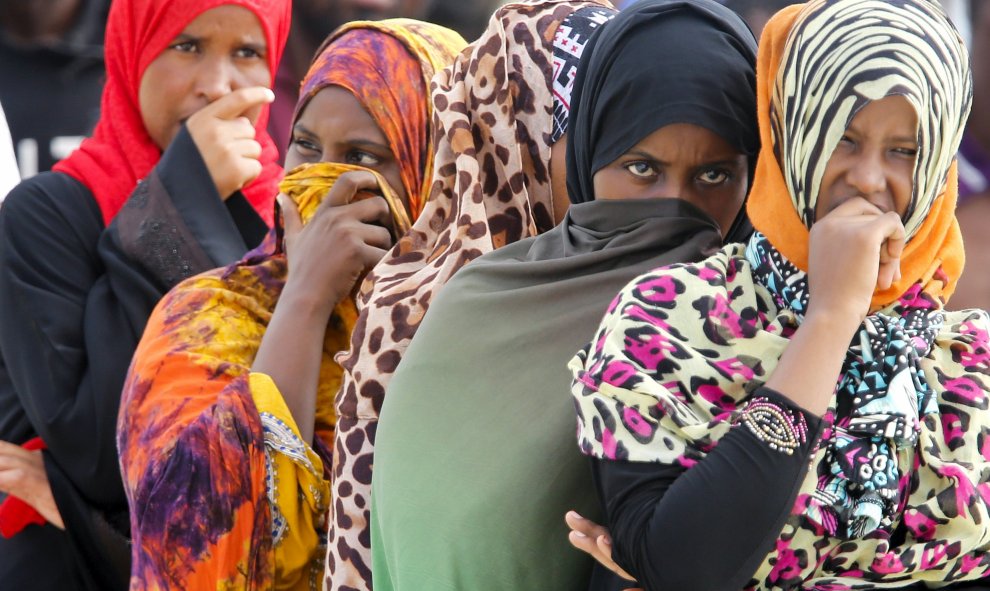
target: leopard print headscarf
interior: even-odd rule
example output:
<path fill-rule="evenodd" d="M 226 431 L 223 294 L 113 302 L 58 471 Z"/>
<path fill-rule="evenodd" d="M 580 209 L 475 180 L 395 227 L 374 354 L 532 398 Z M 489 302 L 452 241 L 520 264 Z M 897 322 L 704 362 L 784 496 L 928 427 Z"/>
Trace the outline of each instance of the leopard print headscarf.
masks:
<path fill-rule="evenodd" d="M 370 488 L 375 429 L 387 385 L 436 292 L 463 265 L 485 253 L 554 227 L 549 163 L 554 117 L 552 51 L 557 28 L 570 14 L 584 7 L 611 6 L 606 1 L 531 0 L 506 4 L 494 14 L 485 33 L 434 79 L 432 87 L 436 149 L 434 175 L 430 196 L 420 217 L 368 276 L 358 297 L 359 318 L 351 339 L 351 351 L 337 356 L 346 373 L 335 403 L 338 420 L 334 454 L 334 507 L 330 526 L 327 589 L 370 589 Z"/>

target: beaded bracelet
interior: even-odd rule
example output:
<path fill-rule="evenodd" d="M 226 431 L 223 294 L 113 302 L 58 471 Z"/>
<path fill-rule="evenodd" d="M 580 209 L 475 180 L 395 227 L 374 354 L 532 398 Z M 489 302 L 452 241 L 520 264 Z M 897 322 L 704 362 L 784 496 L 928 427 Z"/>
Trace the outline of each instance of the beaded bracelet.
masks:
<path fill-rule="evenodd" d="M 784 408 L 765 397 L 757 397 L 750 401 L 741 415 L 739 420 L 760 440 L 767 444 L 772 449 L 790 455 L 808 440 L 808 427 L 803 414 Z"/>

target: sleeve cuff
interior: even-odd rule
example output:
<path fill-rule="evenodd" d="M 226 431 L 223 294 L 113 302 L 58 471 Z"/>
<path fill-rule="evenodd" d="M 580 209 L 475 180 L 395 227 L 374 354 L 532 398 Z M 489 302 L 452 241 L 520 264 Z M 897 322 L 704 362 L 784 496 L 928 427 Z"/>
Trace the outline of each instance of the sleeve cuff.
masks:
<path fill-rule="evenodd" d="M 796 454 L 802 455 L 817 447 L 824 425 L 824 419 L 806 410 L 781 393 L 766 387 L 761 387 L 756 389 L 739 416 L 738 422 L 747 429 L 759 440 L 775 450 L 788 455 Z"/>
<path fill-rule="evenodd" d="M 179 214 L 197 241 L 216 266 L 223 266 L 237 261 L 247 251 L 247 246 L 225 202 L 217 192 L 212 178 L 199 150 L 184 124 L 163 155 L 155 170 Z"/>

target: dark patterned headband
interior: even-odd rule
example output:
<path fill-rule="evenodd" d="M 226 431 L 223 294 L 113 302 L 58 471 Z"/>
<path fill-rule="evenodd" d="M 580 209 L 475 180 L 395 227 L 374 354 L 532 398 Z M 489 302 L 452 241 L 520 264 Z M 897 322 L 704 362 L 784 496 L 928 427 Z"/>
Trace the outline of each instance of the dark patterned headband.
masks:
<path fill-rule="evenodd" d="M 553 45 L 553 76 L 552 87 L 554 110 L 551 143 L 556 143 L 567 130 L 570 108 L 570 104 L 574 81 L 580 59 L 588 40 L 596 29 L 613 18 L 616 12 L 605 7 L 587 7 L 572 13 L 560 24 L 555 34 Z"/>

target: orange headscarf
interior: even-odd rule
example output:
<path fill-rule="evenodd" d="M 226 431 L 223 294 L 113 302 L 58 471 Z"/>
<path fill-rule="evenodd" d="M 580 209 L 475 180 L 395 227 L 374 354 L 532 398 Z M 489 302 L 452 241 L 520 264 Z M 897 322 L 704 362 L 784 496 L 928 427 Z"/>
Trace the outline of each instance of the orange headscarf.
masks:
<path fill-rule="evenodd" d="M 426 172 L 431 171 L 434 151 L 431 130 L 432 105 L 429 100 L 430 81 L 466 43 L 459 35 L 448 29 L 409 19 L 389 19 L 382 21 L 356 21 L 340 27 L 324 42 L 304 79 L 293 119 L 294 122 L 313 96 L 326 86 L 335 85 L 350 91 L 368 112 L 385 135 L 400 167 L 400 177 L 409 202 L 410 219 L 414 221 L 421 211 L 432 179 Z"/>
<path fill-rule="evenodd" d="M 758 118 L 762 144 L 747 210 L 754 227 L 765 235 L 786 258 L 803 271 L 808 270 L 809 230 L 797 211 L 785 180 L 782 163 L 777 158 L 773 120 L 774 110 L 779 108 L 776 94 L 780 92 L 780 69 L 794 30 L 801 24 L 801 19 L 821 7 L 822 0 L 815 0 L 806 4 L 791 6 L 777 13 L 766 26 L 760 40 L 757 67 Z M 961 234 L 955 216 L 955 208 L 958 190 L 956 165 L 954 160 L 946 172 L 944 185 L 932 202 L 926 216 L 908 241 L 901 259 L 901 279 L 885 290 L 877 290 L 872 297 L 871 311 L 877 310 L 893 302 L 916 283 L 921 282 L 926 293 L 945 302 L 951 295 L 964 266 L 964 252 Z M 968 105 L 963 110 L 962 125 L 968 112 Z M 955 153 L 955 147 L 942 146 L 942 150 L 951 149 Z M 945 121 L 945 125 L 957 125 L 955 121 Z"/>

